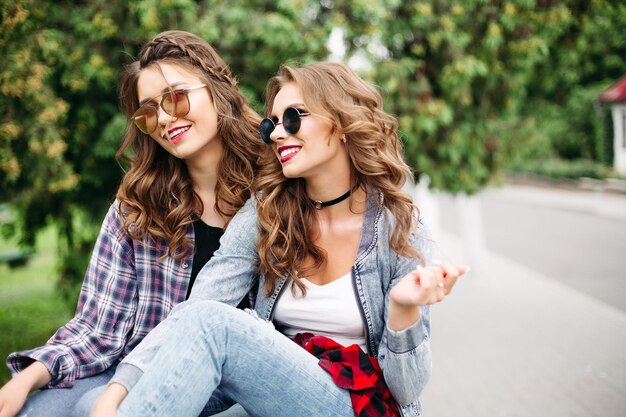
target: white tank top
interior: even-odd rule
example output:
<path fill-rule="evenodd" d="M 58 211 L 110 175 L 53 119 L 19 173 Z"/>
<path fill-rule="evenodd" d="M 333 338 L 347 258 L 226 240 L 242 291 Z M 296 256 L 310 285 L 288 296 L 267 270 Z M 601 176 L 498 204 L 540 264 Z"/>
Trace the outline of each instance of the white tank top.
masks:
<path fill-rule="evenodd" d="M 325 336 L 346 347 L 357 343 L 363 351 L 367 353 L 364 325 L 352 284 L 351 272 L 327 284 L 321 286 L 313 283 L 304 278 L 301 279 L 307 290 L 305 298 L 297 288 L 295 298 L 292 292 L 292 281 L 288 282 L 275 308 L 274 320 L 285 335 L 292 338 L 298 333 L 310 332 L 316 335 Z"/>

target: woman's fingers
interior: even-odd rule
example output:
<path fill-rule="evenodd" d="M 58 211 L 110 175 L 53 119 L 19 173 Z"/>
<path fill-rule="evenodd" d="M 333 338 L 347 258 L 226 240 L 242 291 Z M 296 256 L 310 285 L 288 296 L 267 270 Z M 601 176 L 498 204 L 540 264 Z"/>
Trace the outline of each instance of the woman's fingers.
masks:
<path fill-rule="evenodd" d="M 431 266 L 423 267 L 419 266 L 416 270 L 418 276 L 416 283 L 420 289 L 421 294 L 419 298 L 422 300 L 420 304 L 432 304 L 442 300 L 444 296 L 444 286 L 443 282 L 444 278 L 444 270 L 438 266 L 430 265 Z"/>
<path fill-rule="evenodd" d="M 413 271 L 409 272 L 392 290 L 392 300 L 400 305 L 425 305 L 437 303 L 441 301 L 449 294 L 456 283 L 458 277 L 467 272 L 469 268 L 464 266 L 456 266 L 447 263 L 439 262 L 437 264 L 431 265 L 425 267 L 419 266 Z"/>
<path fill-rule="evenodd" d="M 464 274 L 469 270 L 469 266 L 457 266 L 447 263 L 439 261 L 434 261 L 435 264 L 442 269 L 443 273 L 442 289 L 444 290 L 444 294 L 447 295 L 450 293 L 456 282 L 459 277 Z"/>

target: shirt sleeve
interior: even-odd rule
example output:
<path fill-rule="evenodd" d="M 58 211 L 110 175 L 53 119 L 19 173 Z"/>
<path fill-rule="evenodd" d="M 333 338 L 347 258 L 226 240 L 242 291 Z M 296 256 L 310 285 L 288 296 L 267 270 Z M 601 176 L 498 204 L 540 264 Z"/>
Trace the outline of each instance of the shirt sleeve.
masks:
<path fill-rule="evenodd" d="M 409 272 L 415 269 L 419 263 L 417 259 L 397 256 L 395 272 L 385 294 L 385 327 L 379 351 L 379 359 L 386 382 L 392 394 L 400 406 L 419 406 L 418 400 L 429 379 L 432 372 L 432 357 L 430 343 L 430 310 L 428 305 L 420 307 L 420 319 L 405 329 L 398 331 L 391 330 L 388 326 L 388 316 L 389 294 L 391 288 Z M 417 231 L 411 235 L 410 242 L 424 257 L 424 265 L 431 264 L 432 248 L 430 235 L 426 227 L 420 224 Z"/>
<path fill-rule="evenodd" d="M 10 354 L 7 359 L 7 365 L 13 374 L 22 370 L 33 362 L 38 361 L 44 364 L 53 377 L 48 387 L 72 387 L 75 380 L 95 375 L 109 368 L 122 354 L 126 341 L 126 335 L 132 330 L 137 303 L 136 289 L 137 285 L 132 241 L 122 228 L 118 210 L 119 204 L 115 202 L 110 208 L 105 218 L 95 245 L 83 282 L 75 315 L 67 324 L 57 330 L 44 346 Z"/>
<path fill-rule="evenodd" d="M 211 259 L 199 273 L 188 300 L 179 304 L 173 308 L 168 317 L 153 329 L 142 341 L 118 366 L 115 374 L 109 383 L 117 383 L 123 385 L 129 392 L 148 367 L 163 343 L 168 338 L 172 328 L 176 326 L 180 312 L 196 302 L 204 300 L 215 300 L 235 306 L 244 298 L 252 287 L 257 277 L 258 254 L 256 250 L 257 220 L 255 199 L 250 199 L 232 219 L 220 240 L 220 246 Z"/>

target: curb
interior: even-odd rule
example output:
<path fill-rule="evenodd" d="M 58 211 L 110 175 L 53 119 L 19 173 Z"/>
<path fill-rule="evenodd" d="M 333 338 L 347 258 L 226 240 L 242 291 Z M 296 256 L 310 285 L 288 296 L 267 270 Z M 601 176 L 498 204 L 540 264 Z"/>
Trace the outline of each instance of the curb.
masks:
<path fill-rule="evenodd" d="M 527 185 L 545 188 L 555 188 L 567 190 L 579 191 L 602 192 L 616 194 L 626 194 L 626 180 L 615 178 L 599 179 L 583 177 L 578 179 L 553 179 L 536 175 L 518 174 L 506 174 L 504 180 L 504 184 L 517 185 Z"/>

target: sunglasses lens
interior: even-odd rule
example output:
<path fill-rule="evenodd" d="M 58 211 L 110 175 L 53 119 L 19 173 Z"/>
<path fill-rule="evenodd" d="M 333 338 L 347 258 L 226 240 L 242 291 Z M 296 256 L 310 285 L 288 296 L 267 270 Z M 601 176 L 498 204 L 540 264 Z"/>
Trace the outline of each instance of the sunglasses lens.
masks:
<path fill-rule="evenodd" d="M 136 126 L 143 132 L 147 134 L 150 134 L 156 129 L 158 116 L 157 115 L 157 109 L 151 106 L 142 106 L 135 112 L 133 116 L 133 120 Z"/>
<path fill-rule="evenodd" d="M 273 140 L 269 137 L 273 131 L 275 127 L 275 126 L 274 122 L 270 119 L 265 119 L 261 122 L 259 131 L 261 139 L 267 144 L 273 144 Z"/>
<path fill-rule="evenodd" d="M 165 112 L 174 117 L 183 117 L 189 113 L 190 107 L 187 91 L 182 91 L 178 90 L 170 93 L 165 94 L 162 99 L 161 106 Z"/>
<path fill-rule="evenodd" d="M 292 107 L 288 107 L 284 112 L 283 117 L 283 124 L 284 128 L 289 134 L 293 134 L 297 133 L 301 125 L 301 118 L 300 114 L 297 109 Z"/>

